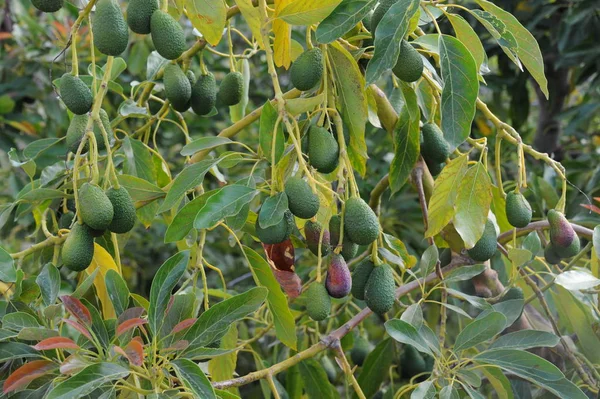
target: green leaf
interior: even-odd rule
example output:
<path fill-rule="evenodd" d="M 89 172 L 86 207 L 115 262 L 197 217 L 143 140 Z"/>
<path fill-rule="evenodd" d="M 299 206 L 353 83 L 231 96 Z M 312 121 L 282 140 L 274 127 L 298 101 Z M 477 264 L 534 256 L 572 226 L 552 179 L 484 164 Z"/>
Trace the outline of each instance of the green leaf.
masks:
<path fill-rule="evenodd" d="M 419 351 L 433 356 L 428 344 L 424 337 L 420 335 L 418 330 L 410 324 L 400 319 L 391 319 L 386 322 L 385 325 L 386 330 L 393 339 L 399 342 L 413 346 Z"/>
<path fill-rule="evenodd" d="M 280 160 L 283 154 L 285 147 L 285 139 L 283 131 L 283 122 L 277 123 L 277 130 L 275 133 L 275 127 L 278 117 L 278 113 L 277 111 L 270 101 L 267 101 L 262 108 L 262 112 L 260 117 L 259 140 L 259 145 L 264 155 L 268 162 L 277 164 Z M 274 161 L 273 158 L 273 140 L 275 140 L 274 157 Z"/>
<path fill-rule="evenodd" d="M 375 33 L 375 49 L 373 57 L 368 64 L 366 72 L 366 78 L 367 84 L 373 83 L 380 78 L 385 71 L 391 68 L 396 64 L 400 51 L 400 41 L 406 36 L 410 20 L 419 8 L 420 2 L 417 0 L 397 0 L 384 15 L 377 27 Z"/>
<path fill-rule="evenodd" d="M 248 104 L 249 98 L 249 83 L 251 78 L 250 67 L 249 62 L 247 58 L 241 58 L 236 63 L 236 70 L 242 73 L 242 83 L 243 81 L 242 90 L 242 94 L 240 102 L 238 104 L 229 107 L 230 111 L 230 117 L 232 122 L 237 122 L 241 120 L 245 115 Z"/>
<path fill-rule="evenodd" d="M 299 363 L 299 370 L 308 398 L 315 399 L 319 398 L 330 399 L 334 399 L 338 397 L 334 388 L 329 381 L 326 373 L 322 365 L 314 359 L 307 359 Z"/>
<path fill-rule="evenodd" d="M 79 299 L 82 298 L 93 284 L 96 276 L 100 271 L 100 270 L 101 269 L 97 268 L 82 281 L 73 293 L 72 296 Z"/>
<path fill-rule="evenodd" d="M 472 248 L 482 236 L 486 223 L 492 199 L 491 182 L 487 171 L 482 163 L 479 162 L 467 170 L 462 179 L 458 188 L 458 194 L 456 200 L 456 213 L 454 217 L 454 227 L 464 241 L 466 248 Z"/>
<path fill-rule="evenodd" d="M 44 188 L 38 188 L 32 190 L 25 194 L 20 198 L 23 201 L 30 202 L 34 202 L 46 200 L 51 199 L 60 199 L 66 196 L 63 191 L 54 189 Z"/>
<path fill-rule="evenodd" d="M 9 253 L 0 246 L 0 280 L 6 283 L 10 283 L 15 282 L 17 277 L 16 274 L 16 269 L 14 265 L 14 261 Z"/>
<path fill-rule="evenodd" d="M 216 399 L 216 395 L 209 380 L 197 364 L 187 359 L 177 359 L 171 361 L 177 374 L 187 388 L 193 393 L 196 398 Z"/>
<path fill-rule="evenodd" d="M 503 51 L 515 64 L 522 71 L 523 69 L 517 53 L 518 45 L 516 38 L 511 31 L 507 29 L 506 24 L 489 12 L 477 9 L 472 9 L 468 11 L 487 29 L 490 34 L 498 43 Z"/>
<path fill-rule="evenodd" d="M 479 87 L 478 72 L 475 61 L 467 48 L 456 38 L 446 35 L 440 35 L 439 40 L 441 75 L 444 84 L 441 97 L 441 127 L 445 137 L 453 150 L 465 141 L 470 134 L 472 121 L 474 117 Z"/>
<path fill-rule="evenodd" d="M 596 253 L 596 254 L 600 254 L 600 225 L 599 225 L 595 227 L 593 231 L 593 246 Z"/>
<path fill-rule="evenodd" d="M 442 399 L 460 399 L 460 395 L 459 395 L 457 390 L 451 385 L 446 385 L 440 390 L 439 394 L 439 398 Z"/>
<path fill-rule="evenodd" d="M 419 126 L 420 116 L 416 93 L 409 85 L 402 83 L 401 89 L 404 99 L 404 105 L 400 111 L 397 122 L 394 128 L 394 157 L 391 164 L 389 173 L 390 187 L 393 194 L 399 191 L 408 179 L 419 157 L 420 149 L 420 130 Z"/>
<path fill-rule="evenodd" d="M 349 138 L 348 154 L 354 170 L 362 176 L 366 174 L 367 146 L 365 140 L 365 128 L 368 117 L 368 104 L 365 89 L 365 81 L 357 63 L 349 52 L 338 43 L 334 42 L 328 48 L 328 55 L 331 63 L 332 73 L 335 82 L 337 97 L 336 107 L 340 113 L 345 126 L 348 130 Z"/>
<path fill-rule="evenodd" d="M 491 305 L 482 298 L 475 296 L 469 295 L 459 291 L 449 288 L 447 290 L 449 294 L 461 300 L 466 301 L 477 308 L 487 310 L 493 309 Z"/>
<path fill-rule="evenodd" d="M 33 316 L 28 313 L 22 312 L 13 312 L 5 315 L 2 319 L 2 327 L 6 329 L 15 331 L 19 331 L 26 327 L 38 327 L 40 326 L 37 320 Z"/>
<path fill-rule="evenodd" d="M 226 144 L 230 144 L 233 142 L 229 138 L 217 136 L 209 136 L 207 137 L 202 137 L 191 142 L 185 145 L 179 153 L 183 156 L 191 156 L 198 152 L 205 150 L 212 149 Z"/>
<path fill-rule="evenodd" d="M 296 350 L 297 342 L 295 320 L 289 308 L 286 297 L 283 293 L 279 284 L 273 274 L 271 267 L 263 257 L 249 247 L 244 246 L 244 251 L 250 264 L 257 285 L 268 288 L 267 305 L 273 317 L 273 321 L 277 338 L 284 344 L 294 350 Z"/>
<path fill-rule="evenodd" d="M 23 151 L 23 155 L 28 159 L 32 159 L 36 158 L 39 154 L 63 140 L 62 138 L 46 138 L 44 139 L 40 139 L 33 142 L 29 144 L 25 147 Z"/>
<path fill-rule="evenodd" d="M 220 347 L 224 349 L 232 349 L 231 353 L 213 358 L 209 361 L 208 366 L 209 373 L 212 381 L 222 381 L 233 378 L 235 372 L 238 354 L 236 347 L 237 347 L 238 331 L 236 324 L 232 324 L 225 335 L 221 338 Z"/>
<path fill-rule="evenodd" d="M 285 104 L 287 112 L 293 116 L 301 115 L 300 114 L 313 111 L 314 109 L 324 101 L 324 93 L 309 97 L 301 98 L 287 99 Z"/>
<path fill-rule="evenodd" d="M 544 388 L 555 395 L 560 398 L 579 399 L 585 399 L 590 398 L 582 392 L 580 388 L 567 379 L 563 378 L 555 381 L 538 380 L 534 383 Z"/>
<path fill-rule="evenodd" d="M 147 146 L 140 141 L 126 136 L 123 140 L 122 145 L 122 149 L 125 155 L 126 159 L 124 166 L 124 172 L 127 174 L 139 177 L 151 183 L 156 183 L 156 174 L 154 165 L 151 154 Z"/>
<path fill-rule="evenodd" d="M 47 395 L 45 399 L 64 399 L 79 398 L 89 394 L 101 386 L 115 380 L 124 378 L 129 375 L 129 370 L 117 364 L 105 362 L 90 365 L 74 376 L 56 385 Z"/>
<path fill-rule="evenodd" d="M 538 383 L 538 380 L 556 381 L 564 377 L 561 371 L 551 363 L 540 357 L 526 351 L 511 349 L 496 349 L 485 351 L 475 356 L 473 360 L 480 363 L 495 365 L 506 371 L 511 372 L 534 383 Z"/>
<path fill-rule="evenodd" d="M 362 366 L 362 369 L 358 375 L 357 380 L 366 397 L 372 398 L 375 395 L 384 379 L 387 377 L 390 366 L 396 357 L 393 340 L 389 339 L 385 339 L 378 344 L 367 356 Z M 358 396 L 354 395 L 354 399 Z"/>
<path fill-rule="evenodd" d="M 227 6 L 223 0 L 185 0 L 185 6 L 188 12 L 186 14 L 192 24 L 212 46 L 216 46 L 219 42 L 223 34 L 227 19 Z"/>
<path fill-rule="evenodd" d="M 51 329 L 36 327 L 25 327 L 20 330 L 17 336 L 18 340 L 35 341 L 41 341 L 48 338 L 55 337 L 59 335 L 58 331 Z"/>
<path fill-rule="evenodd" d="M 248 203 L 257 195 L 259 191 L 247 186 L 233 184 L 225 186 L 219 189 L 214 190 L 203 195 L 207 197 L 204 204 L 200 209 L 194 221 L 194 228 L 199 230 L 213 227 L 218 222 L 227 217 L 236 215 L 244 205 Z"/>
<path fill-rule="evenodd" d="M 432 237 L 439 233 L 453 219 L 455 212 L 455 205 L 458 192 L 458 188 L 467 169 L 468 159 L 468 155 L 462 155 L 450 161 L 442 171 L 435 181 L 432 195 L 429 204 L 429 224 L 428 229 L 425 234 L 426 237 Z"/>
<path fill-rule="evenodd" d="M 482 65 L 484 65 L 483 72 L 487 72 L 488 68 L 484 64 L 486 54 L 480 39 L 477 34 L 468 22 L 458 14 L 446 13 L 446 15 L 451 23 L 455 31 L 457 39 L 464 44 L 474 58 L 476 65 L 477 72 L 482 72 Z"/>
<path fill-rule="evenodd" d="M 411 305 L 403 312 L 401 316 L 401 320 L 406 322 L 416 328 L 414 329 L 419 329 L 423 324 L 423 314 L 421 306 L 417 303 Z"/>
<path fill-rule="evenodd" d="M 511 248 L 508 252 L 508 257 L 516 268 L 518 268 L 526 264 L 534 258 L 533 254 L 529 250 L 520 248 Z"/>
<path fill-rule="evenodd" d="M 171 223 L 168 227 L 164 239 L 165 243 L 174 242 L 181 240 L 192 230 L 195 218 L 199 211 L 205 204 L 207 197 L 203 195 L 196 198 L 187 204 L 182 208 L 179 211 L 173 219 Z"/>
<path fill-rule="evenodd" d="M 105 276 L 105 282 L 108 295 L 112 303 L 117 316 L 118 316 L 128 309 L 129 301 L 129 290 L 124 279 L 116 270 L 109 269 Z"/>
<path fill-rule="evenodd" d="M 103 319 L 96 307 L 91 303 L 85 299 L 80 300 L 89 311 L 92 321 L 92 330 L 95 335 L 100 343 L 104 347 L 108 347 L 110 339 L 108 335 L 108 331 Z"/>
<path fill-rule="evenodd" d="M 295 1 L 291 2 L 280 11 L 277 17 L 292 25 L 310 25 L 321 22 L 326 17 L 334 10 L 341 0 L 304 0 L 302 1 Z"/>
<path fill-rule="evenodd" d="M 479 369 L 485 375 L 492 386 L 494 390 L 498 396 L 498 399 L 514 399 L 514 396 L 511 385 L 508 379 L 502 372 L 498 367 L 493 367 L 489 366 L 487 367 L 483 367 Z"/>
<path fill-rule="evenodd" d="M 377 0 L 342 0 L 340 4 L 318 25 L 315 35 L 318 42 L 324 44 L 330 43 L 348 32 L 358 24 L 375 6 Z"/>
<path fill-rule="evenodd" d="M 462 330 L 457 337 L 454 346 L 454 351 L 458 352 L 475 346 L 492 338 L 501 332 L 505 328 L 506 320 L 503 314 L 496 312 L 492 312 L 484 317 L 473 321 Z"/>
<path fill-rule="evenodd" d="M 0 362 L 4 362 L 9 360 L 16 359 L 34 357 L 40 356 L 39 353 L 28 345 L 22 343 L 16 342 L 2 342 L 0 345 Z"/>
<path fill-rule="evenodd" d="M 424 381 L 417 385 L 416 389 L 411 393 L 410 399 L 435 399 L 436 394 L 437 390 L 435 386 L 432 381 Z"/>
<path fill-rule="evenodd" d="M 267 228 L 276 225 L 283 219 L 285 211 L 288 210 L 288 198 L 286 192 L 282 192 L 266 199 L 262 205 L 259 215 L 259 224 L 261 228 Z"/>
<path fill-rule="evenodd" d="M 171 297 L 171 292 L 185 272 L 190 255 L 188 250 L 178 253 L 167 259 L 159 269 L 153 279 L 150 294 L 150 305 L 148 311 L 148 316 L 149 326 L 151 330 L 156 336 L 164 320 L 166 309 Z"/>
<path fill-rule="evenodd" d="M 437 247 L 434 245 L 430 245 L 424 252 L 421 258 L 419 265 L 419 272 L 424 279 L 428 274 L 432 272 L 436 264 L 439 259 L 439 253 Z"/>
<path fill-rule="evenodd" d="M 119 184 L 126 188 L 133 201 L 149 201 L 164 197 L 166 193 L 161 188 L 145 180 L 135 176 L 122 174 L 123 175 L 118 175 Z"/>
<path fill-rule="evenodd" d="M 486 315 L 491 311 L 499 312 L 505 316 L 506 320 L 505 328 L 511 326 L 521 316 L 524 306 L 524 299 L 512 299 L 499 302 L 493 305 L 491 310 L 484 310 L 478 317 L 478 319 Z"/>
<path fill-rule="evenodd" d="M 581 268 L 576 268 L 578 269 L 565 271 L 556 276 L 555 283 L 571 291 L 576 291 L 592 289 L 600 284 L 600 279 L 596 278 L 589 270 Z"/>
<path fill-rule="evenodd" d="M 159 334 L 161 338 L 168 336 L 170 337 L 167 339 L 162 339 L 158 346 L 165 347 L 169 347 L 176 338 L 176 334 L 171 334 L 174 327 L 179 323 L 184 320 L 193 318 L 196 313 L 195 306 L 196 297 L 194 293 L 190 292 L 185 293 L 180 293 L 172 296 L 172 303 L 168 306 L 168 310 L 165 315 L 160 334 Z"/>
<path fill-rule="evenodd" d="M 474 277 L 482 273 L 487 267 L 486 265 L 482 264 L 476 265 L 468 265 L 459 267 L 451 271 L 451 272 L 444 276 L 444 281 L 445 283 L 457 281 L 462 281 L 469 280 Z"/>
<path fill-rule="evenodd" d="M 495 341 L 488 349 L 517 349 L 524 350 L 539 347 L 555 347 L 559 342 L 560 338 L 550 332 L 533 330 L 522 330 L 504 335 Z"/>

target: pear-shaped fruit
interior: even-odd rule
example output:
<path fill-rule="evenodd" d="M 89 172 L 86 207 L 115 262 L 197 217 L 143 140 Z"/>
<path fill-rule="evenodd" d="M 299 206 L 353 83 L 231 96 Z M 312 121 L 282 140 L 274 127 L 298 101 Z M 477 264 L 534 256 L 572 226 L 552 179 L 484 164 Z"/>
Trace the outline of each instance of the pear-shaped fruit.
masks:
<path fill-rule="evenodd" d="M 338 254 L 331 254 L 325 285 L 330 296 L 334 298 L 342 298 L 349 294 L 351 289 L 352 281 L 351 275 L 347 265 L 343 257 Z"/>

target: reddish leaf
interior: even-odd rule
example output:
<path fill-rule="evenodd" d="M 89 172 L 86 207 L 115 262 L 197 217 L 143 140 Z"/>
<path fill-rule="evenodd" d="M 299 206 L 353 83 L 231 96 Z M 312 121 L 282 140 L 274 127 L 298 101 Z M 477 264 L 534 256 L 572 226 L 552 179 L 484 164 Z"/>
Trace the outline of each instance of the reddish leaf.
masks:
<path fill-rule="evenodd" d="M 196 322 L 197 318 L 190 318 L 182 321 L 172 328 L 171 334 L 174 334 L 190 327 Z"/>
<path fill-rule="evenodd" d="M 185 349 L 189 346 L 189 341 L 185 340 L 181 340 L 176 342 L 175 343 L 175 344 L 170 347 L 166 348 L 163 349 L 164 352 L 168 352 L 177 351 Z"/>
<path fill-rule="evenodd" d="M 93 340 L 92 336 L 86 328 L 77 322 L 73 320 L 67 319 L 63 319 L 64 322 L 68 324 L 79 332 L 91 341 Z"/>
<path fill-rule="evenodd" d="M 600 214 L 600 209 L 598 206 L 589 204 L 581 204 L 581 206 L 587 209 L 588 209 L 593 212 Z"/>
<path fill-rule="evenodd" d="M 46 374 L 50 371 L 56 368 L 56 366 L 53 362 L 45 360 L 34 360 L 26 363 L 11 374 L 5 381 L 3 387 L 3 393 L 5 394 L 25 387 L 32 381 Z"/>
<path fill-rule="evenodd" d="M 143 345 L 144 343 L 141 337 L 140 336 L 136 336 L 131 339 L 139 342 L 139 343 Z"/>
<path fill-rule="evenodd" d="M 123 322 L 123 323 L 119 324 L 116 330 L 116 336 L 118 337 L 127 331 L 147 323 L 147 320 L 139 318 L 133 318 L 135 319 L 130 319 Z"/>
<path fill-rule="evenodd" d="M 72 340 L 68 338 L 64 337 L 53 337 L 42 340 L 36 345 L 32 347 L 37 350 L 65 349 L 79 349 L 80 347 Z"/>
<path fill-rule="evenodd" d="M 78 299 L 71 296 L 66 295 L 60 297 L 66 309 L 76 318 L 83 323 L 87 325 L 91 324 L 92 320 L 90 312 L 86 306 Z"/>
<path fill-rule="evenodd" d="M 267 256 L 267 258 L 274 267 L 279 270 L 292 271 L 294 270 L 295 254 L 294 247 L 290 239 L 277 244 L 263 244 L 263 247 Z"/>
<path fill-rule="evenodd" d="M 137 340 L 131 340 L 128 344 L 124 349 L 118 346 L 114 346 L 114 351 L 119 354 L 128 359 L 131 364 L 137 366 L 142 366 L 144 357 L 143 345 Z"/>
<path fill-rule="evenodd" d="M 281 270 L 273 269 L 273 272 L 277 280 L 284 291 L 289 297 L 293 299 L 300 295 L 302 287 L 301 279 L 293 272 Z"/>
<path fill-rule="evenodd" d="M 120 315 L 119 316 L 117 320 L 117 324 L 120 324 L 127 320 L 134 318 L 140 318 L 144 312 L 145 310 L 144 308 L 140 307 L 134 307 L 126 310 Z"/>

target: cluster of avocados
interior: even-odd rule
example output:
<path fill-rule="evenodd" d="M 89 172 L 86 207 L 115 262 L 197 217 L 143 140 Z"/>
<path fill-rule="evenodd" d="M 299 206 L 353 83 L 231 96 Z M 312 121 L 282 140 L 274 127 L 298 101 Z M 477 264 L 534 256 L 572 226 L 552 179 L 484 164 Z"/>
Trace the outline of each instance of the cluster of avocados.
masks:
<path fill-rule="evenodd" d="M 94 238 L 102 235 L 105 230 L 120 234 L 129 232 L 134 226 L 136 219 L 136 210 L 131 196 L 124 187 L 112 187 L 105 192 L 97 185 L 86 182 L 78 189 L 79 214 L 81 219 L 73 224 L 74 216 L 74 212 L 65 212 L 59 222 L 59 227 L 66 228 L 73 225 L 62 247 L 62 260 L 64 265 L 72 271 L 84 271 L 91 263 L 94 253 Z"/>
<path fill-rule="evenodd" d="M 549 224 L 550 241 L 546 247 L 544 253 L 546 261 L 551 264 L 558 264 L 561 259 L 565 259 L 573 257 L 580 251 L 581 247 L 580 240 L 573 228 L 564 215 L 560 212 L 553 209 L 548 212 L 547 217 Z"/>
<path fill-rule="evenodd" d="M 391 266 L 385 263 L 376 265 L 369 257 L 357 265 L 354 270 L 352 276 L 352 287 L 351 292 L 355 298 L 365 301 L 368 307 L 375 313 L 382 315 L 389 311 L 393 306 L 395 299 L 395 284 Z"/>

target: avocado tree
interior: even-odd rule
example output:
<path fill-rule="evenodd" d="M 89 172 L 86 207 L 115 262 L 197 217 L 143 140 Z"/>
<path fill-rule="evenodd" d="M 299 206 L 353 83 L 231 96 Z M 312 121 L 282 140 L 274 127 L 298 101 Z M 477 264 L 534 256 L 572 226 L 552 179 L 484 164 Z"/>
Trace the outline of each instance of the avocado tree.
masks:
<path fill-rule="evenodd" d="M 63 42 L 55 45 L 49 71 L 67 126 L 9 151 L 11 181 L 27 177 L 12 200 L 0 205 L 0 229 L 5 240 L 0 248 L 0 376 L 6 397 L 78 398 L 209 398 L 266 397 L 505 398 L 538 397 L 586 398 L 599 393 L 600 340 L 597 334 L 600 232 L 566 219 L 568 173 L 558 161 L 532 147 L 482 99 L 488 73 L 507 60 L 529 75 L 545 98 L 549 93 L 542 54 L 534 36 L 509 12 L 487 0 L 466 4 L 412 0 L 129 0 L 90 0 L 80 10 L 62 0 L 32 0 L 26 15 L 49 25 L 68 21 Z M 489 58 L 478 33 L 482 29 L 494 40 L 503 60 Z M 398 198 L 408 198 L 413 210 L 390 222 L 385 213 L 399 204 Z M 551 171 L 557 184 L 540 187 L 531 169 Z M 147 290 L 131 272 L 131 263 L 150 274 Z M 392 225 L 417 214 L 418 228 L 398 229 Z M 477 117 L 493 134 L 482 135 L 471 127 Z M 532 177 L 537 190 L 527 189 Z"/>

